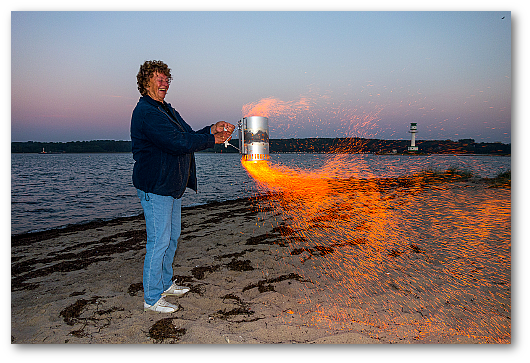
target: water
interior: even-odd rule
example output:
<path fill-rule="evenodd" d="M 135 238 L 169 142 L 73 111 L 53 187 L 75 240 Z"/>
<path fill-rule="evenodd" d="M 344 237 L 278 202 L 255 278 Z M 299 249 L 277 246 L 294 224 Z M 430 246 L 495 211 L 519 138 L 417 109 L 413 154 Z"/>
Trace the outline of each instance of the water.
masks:
<path fill-rule="evenodd" d="M 11 154 L 11 233 L 15 234 L 60 227 L 72 224 L 141 214 L 142 209 L 131 180 L 132 170 L 134 162 L 131 154 Z M 389 156 L 364 154 L 359 155 L 344 155 L 346 166 L 340 176 L 372 177 L 405 175 L 426 169 L 445 169 L 452 167 L 468 170 L 482 177 L 491 177 L 510 169 L 511 157 L 471 155 Z M 259 190 L 241 165 L 239 154 L 196 154 L 199 193 L 187 190 L 183 198 L 183 207 L 255 195 Z M 331 156 L 323 154 L 271 154 L 271 164 L 284 165 L 292 168 L 315 169 L 322 167 Z"/>
<path fill-rule="evenodd" d="M 444 171 L 450 168 L 470 171 L 475 175 L 484 178 L 496 177 L 500 172 L 511 170 L 511 157 L 483 155 L 446 155 L 442 154 L 422 155 L 387 155 L 365 154 L 349 154 L 339 156 L 343 162 L 344 167 L 342 171 L 338 171 L 336 176 L 345 177 L 355 176 L 360 178 L 383 177 L 394 177 L 414 174 L 426 170 L 437 170 Z M 323 167 L 329 159 L 335 157 L 325 154 L 270 154 L 271 163 L 280 164 L 292 168 L 306 168 L 317 169 Z"/>

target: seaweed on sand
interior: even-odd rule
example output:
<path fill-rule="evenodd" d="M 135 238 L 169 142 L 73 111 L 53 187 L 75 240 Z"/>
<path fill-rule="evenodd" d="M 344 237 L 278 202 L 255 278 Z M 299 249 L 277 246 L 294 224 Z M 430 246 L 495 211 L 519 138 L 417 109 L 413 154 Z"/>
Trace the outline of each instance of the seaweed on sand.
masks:
<path fill-rule="evenodd" d="M 229 309 L 219 310 L 210 316 L 212 318 L 218 318 L 226 320 L 231 317 L 235 317 L 241 315 L 245 315 L 249 317 L 255 313 L 241 298 L 233 294 L 228 294 L 222 297 L 223 301 L 229 299 L 235 300 L 235 302 L 238 306 L 228 310 Z M 241 322 L 247 322 L 256 321 L 262 319 L 258 317 L 251 320 L 238 321 Z"/>
<path fill-rule="evenodd" d="M 251 261 L 249 260 L 239 260 L 234 258 L 232 261 L 225 265 L 230 269 L 236 271 L 250 271 L 255 269 L 251 265 Z"/>
<path fill-rule="evenodd" d="M 215 265 L 213 266 L 200 266 L 193 268 L 191 272 L 194 277 L 199 280 L 201 280 L 205 278 L 207 274 L 211 273 L 217 270 L 222 266 L 220 265 Z"/>
<path fill-rule="evenodd" d="M 256 283 L 248 285 L 242 289 L 242 293 L 253 288 L 258 288 L 258 291 L 262 292 L 269 291 L 273 291 L 270 287 L 274 283 L 287 280 L 295 280 L 303 282 L 311 282 L 303 279 L 300 275 L 295 273 L 291 273 L 286 275 L 282 275 L 278 277 L 269 279 L 261 280 Z M 270 285 L 268 287 L 266 284 Z"/>
<path fill-rule="evenodd" d="M 73 304 L 67 307 L 60 312 L 60 315 L 68 325 L 73 325 L 77 322 L 79 317 L 87 305 L 92 304 L 97 302 L 98 297 L 97 296 L 88 300 L 86 299 L 79 299 Z"/>
<path fill-rule="evenodd" d="M 129 286 L 128 290 L 128 294 L 131 296 L 135 296 L 139 291 L 143 291 L 143 283 L 141 282 L 139 283 L 134 283 Z"/>
<path fill-rule="evenodd" d="M 158 343 L 162 342 L 166 339 L 173 339 L 173 343 L 177 341 L 186 333 L 186 328 L 177 328 L 173 323 L 173 318 L 166 318 L 159 320 L 149 329 L 148 336 L 153 339 Z"/>

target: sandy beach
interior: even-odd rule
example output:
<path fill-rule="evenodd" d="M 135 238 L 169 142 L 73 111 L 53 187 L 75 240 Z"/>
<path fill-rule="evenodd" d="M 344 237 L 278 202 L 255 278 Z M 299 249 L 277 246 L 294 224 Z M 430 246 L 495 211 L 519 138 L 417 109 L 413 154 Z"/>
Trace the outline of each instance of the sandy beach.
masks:
<path fill-rule="evenodd" d="M 169 297 L 168 301 L 180 305 L 179 311 L 171 314 L 143 312 L 142 269 L 146 237 L 143 216 L 132 217 L 12 237 L 11 342 L 17 344 L 37 343 L 52 344 L 151 344 L 155 343 L 240 344 L 302 343 L 309 344 L 387 344 L 478 343 L 509 344 L 511 340 L 510 187 L 492 188 L 484 182 L 454 182 L 419 186 L 396 185 L 376 193 L 369 202 L 351 198 L 348 215 L 334 214 L 302 226 L 296 220 L 296 211 L 288 211 L 278 196 L 237 200 L 183 209 L 183 230 L 174 264 L 175 281 L 192 289 L 181 298 Z"/>

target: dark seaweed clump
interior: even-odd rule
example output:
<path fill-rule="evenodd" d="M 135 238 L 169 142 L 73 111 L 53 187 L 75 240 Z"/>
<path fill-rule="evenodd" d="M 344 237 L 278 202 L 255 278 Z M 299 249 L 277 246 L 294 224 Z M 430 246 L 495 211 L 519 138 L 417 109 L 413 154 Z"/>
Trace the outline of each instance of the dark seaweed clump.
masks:
<path fill-rule="evenodd" d="M 249 317 L 255 313 L 241 298 L 233 294 L 228 294 L 222 297 L 223 301 L 227 299 L 235 300 L 235 302 L 238 306 L 230 310 L 225 309 L 223 310 L 219 310 L 215 313 L 210 316 L 213 318 L 218 318 L 226 320 L 230 318 L 236 317 L 241 315 L 245 315 Z M 263 318 L 258 317 L 250 320 L 240 320 L 237 322 L 248 322 L 257 321 Z"/>
<path fill-rule="evenodd" d="M 278 277 L 269 279 L 261 280 L 256 283 L 248 285 L 242 289 L 242 293 L 253 288 L 258 288 L 258 292 L 274 291 L 274 286 L 271 284 L 287 280 L 296 280 L 302 282 L 309 282 L 308 280 L 304 280 L 299 274 L 291 273 L 287 275 L 282 275 Z"/>
<path fill-rule="evenodd" d="M 135 283 L 130 285 L 128 289 L 128 294 L 131 296 L 136 296 L 139 291 L 143 291 L 143 283 L 141 282 L 139 283 Z"/>
<path fill-rule="evenodd" d="M 60 315 L 68 325 L 73 325 L 77 322 L 79 317 L 83 311 L 86 306 L 90 304 L 96 303 L 99 297 L 94 297 L 88 300 L 86 299 L 79 299 L 73 304 L 67 307 L 60 312 Z"/>
<path fill-rule="evenodd" d="M 154 340 L 159 343 L 167 339 L 173 339 L 176 343 L 186 332 L 186 328 L 177 328 L 173 323 L 173 318 L 165 318 L 158 321 L 149 329 L 148 336 Z"/>
<path fill-rule="evenodd" d="M 215 265 L 213 266 L 201 266 L 193 268 L 191 272 L 193 276 L 194 277 L 199 280 L 201 280 L 205 278 L 206 274 L 207 274 L 211 273 L 217 270 L 222 266 L 220 265 Z"/>
<path fill-rule="evenodd" d="M 232 270 L 237 271 L 250 271 L 255 269 L 251 265 L 251 261 L 249 260 L 238 260 L 234 258 L 230 263 L 226 264 L 227 267 Z"/>

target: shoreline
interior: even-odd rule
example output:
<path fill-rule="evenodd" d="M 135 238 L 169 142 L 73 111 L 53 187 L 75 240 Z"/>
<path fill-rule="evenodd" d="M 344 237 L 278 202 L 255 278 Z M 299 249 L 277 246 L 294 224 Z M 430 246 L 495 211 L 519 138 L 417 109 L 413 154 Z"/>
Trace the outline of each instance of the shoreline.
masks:
<path fill-rule="evenodd" d="M 56 227 L 52 227 L 48 229 L 34 230 L 13 234 L 11 234 L 11 241 L 12 245 L 26 244 L 31 242 L 54 237 L 64 233 L 68 233 L 117 224 L 133 220 L 139 219 L 143 220 L 143 212 L 138 213 L 140 214 L 135 215 L 93 220 L 74 223 Z M 261 198 L 260 194 L 255 196 L 244 197 L 222 201 L 214 201 L 196 205 L 188 206 L 183 206 L 181 210 L 200 208 L 207 208 L 207 206 L 211 205 L 216 207 L 223 204 L 230 204 L 230 203 L 245 199 L 252 199 Z"/>
<path fill-rule="evenodd" d="M 426 170 L 417 174 L 405 176 L 362 179 L 346 178 L 345 181 L 350 181 L 354 180 L 361 183 L 368 182 L 372 182 L 382 187 L 394 187 L 397 185 L 410 185 L 416 183 L 426 184 L 435 183 L 446 182 L 467 181 L 471 180 L 476 183 L 481 183 L 493 185 L 499 184 L 498 177 L 491 178 L 479 177 L 474 177 L 465 170 L 454 169 L 454 170 L 449 169 L 445 171 Z M 143 212 L 138 213 L 140 214 L 135 215 L 87 221 L 39 230 L 11 234 L 11 243 L 15 245 L 40 238 L 47 238 L 72 231 L 83 230 L 101 226 L 110 225 L 140 218 L 143 219 Z M 248 199 L 250 200 L 264 198 L 267 194 L 257 194 L 252 196 L 243 197 L 221 201 L 213 201 L 202 204 L 187 206 L 183 206 L 182 209 L 206 208 L 210 205 L 216 207 L 226 203 L 230 203 Z M 511 185 L 511 174 L 507 180 L 500 180 L 501 186 Z M 415 181 L 418 177 L 421 179 Z M 509 169 L 507 172 L 512 173 Z"/>

